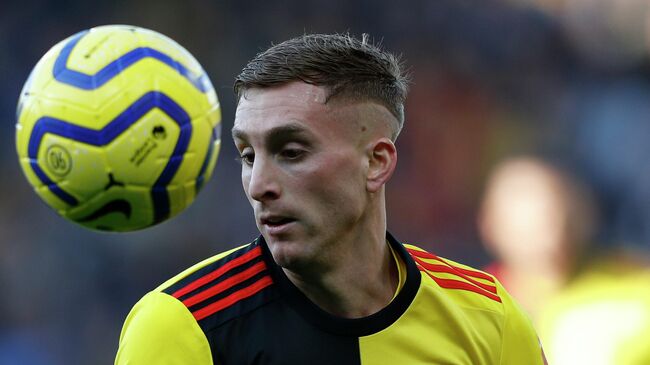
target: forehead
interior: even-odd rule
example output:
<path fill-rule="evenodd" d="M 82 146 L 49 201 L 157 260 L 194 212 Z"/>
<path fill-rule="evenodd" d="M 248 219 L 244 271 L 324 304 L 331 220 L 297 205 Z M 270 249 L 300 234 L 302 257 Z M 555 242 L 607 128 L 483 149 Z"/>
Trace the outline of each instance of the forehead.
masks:
<path fill-rule="evenodd" d="M 241 100 L 240 105 L 246 101 L 261 104 L 268 102 L 274 103 L 281 99 L 289 102 L 294 101 L 300 103 L 312 103 L 324 105 L 327 100 L 327 92 L 324 87 L 297 81 L 295 81 L 277 86 L 264 88 L 252 88 L 247 90 Z"/>
<path fill-rule="evenodd" d="M 235 137 L 263 134 L 267 131 L 287 124 L 298 125 L 306 129 L 315 129 L 332 128 L 334 116 L 331 106 L 326 103 L 327 97 L 327 91 L 322 87 L 300 82 L 293 82 L 281 86 L 268 88 L 254 88 L 247 91 L 240 101 L 237 107 L 233 131 Z"/>

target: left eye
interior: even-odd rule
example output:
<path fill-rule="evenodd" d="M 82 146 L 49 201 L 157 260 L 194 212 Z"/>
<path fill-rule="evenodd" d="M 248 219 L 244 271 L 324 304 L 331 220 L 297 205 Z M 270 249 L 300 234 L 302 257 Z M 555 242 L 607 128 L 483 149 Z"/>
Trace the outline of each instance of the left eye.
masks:
<path fill-rule="evenodd" d="M 298 149 L 285 149 L 281 151 L 281 155 L 283 158 L 290 159 L 296 159 L 302 156 L 303 152 L 302 150 Z"/>

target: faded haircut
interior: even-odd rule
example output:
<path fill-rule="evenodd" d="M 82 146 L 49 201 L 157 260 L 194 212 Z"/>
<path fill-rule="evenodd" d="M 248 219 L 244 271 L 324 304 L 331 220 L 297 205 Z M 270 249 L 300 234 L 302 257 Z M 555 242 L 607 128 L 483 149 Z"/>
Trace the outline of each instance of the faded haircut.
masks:
<path fill-rule="evenodd" d="M 408 88 L 408 77 L 404 72 L 401 59 L 369 41 L 367 34 L 363 34 L 361 41 L 348 34 L 305 34 L 273 46 L 255 56 L 236 78 L 234 86 L 237 102 L 244 98 L 247 90 L 253 88 L 264 88 L 282 85 L 294 81 L 302 81 L 306 83 L 325 87 L 328 93 L 326 101 L 343 98 L 353 101 L 371 101 L 384 106 L 396 119 L 396 123 L 393 127 L 392 139 L 395 140 L 404 123 L 404 105 Z"/>

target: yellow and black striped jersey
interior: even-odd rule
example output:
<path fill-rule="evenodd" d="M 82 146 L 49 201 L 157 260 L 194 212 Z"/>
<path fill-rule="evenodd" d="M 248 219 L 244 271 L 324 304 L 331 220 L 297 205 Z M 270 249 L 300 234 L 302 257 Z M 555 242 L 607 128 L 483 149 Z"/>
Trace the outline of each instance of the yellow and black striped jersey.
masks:
<path fill-rule="evenodd" d="M 295 287 L 275 263 L 262 236 L 252 243 L 207 259 L 176 276 L 142 298 L 129 313 L 123 328 L 115 365 L 170 364 L 311 364 L 375 364 L 540 365 L 545 363 L 542 350 L 531 323 L 494 277 L 474 269 L 431 254 L 415 246 L 403 245 L 387 233 L 387 241 L 399 260 L 401 282 L 399 291 L 384 309 L 368 317 L 353 319 L 336 317 L 320 309 Z"/>

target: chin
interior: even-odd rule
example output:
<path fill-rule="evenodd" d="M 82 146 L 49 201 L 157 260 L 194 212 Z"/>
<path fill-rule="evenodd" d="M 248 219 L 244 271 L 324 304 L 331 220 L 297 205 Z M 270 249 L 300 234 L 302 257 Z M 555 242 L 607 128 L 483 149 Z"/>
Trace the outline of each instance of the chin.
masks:
<path fill-rule="evenodd" d="M 268 238 L 264 237 L 275 262 L 281 267 L 286 269 L 293 270 L 305 265 L 309 260 L 306 254 L 304 244 L 293 241 L 275 239 L 270 237 Z"/>

